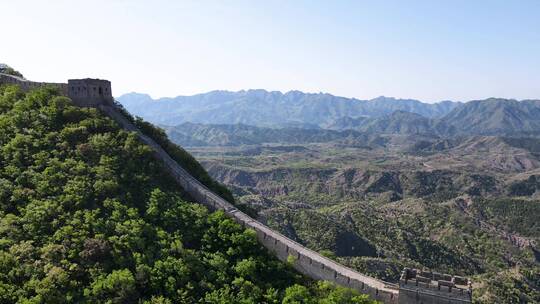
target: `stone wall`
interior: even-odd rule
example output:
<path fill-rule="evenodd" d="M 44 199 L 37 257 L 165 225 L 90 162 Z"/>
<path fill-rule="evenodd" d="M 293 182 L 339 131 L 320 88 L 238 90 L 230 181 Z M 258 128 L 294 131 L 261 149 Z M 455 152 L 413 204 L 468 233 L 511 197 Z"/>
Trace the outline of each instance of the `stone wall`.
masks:
<path fill-rule="evenodd" d="M 24 92 L 41 87 L 48 86 L 58 88 L 63 95 L 67 95 L 67 83 L 55 83 L 39 82 L 29 81 L 23 78 L 7 74 L 0 73 L 0 84 L 12 84 L 19 85 Z"/>
<path fill-rule="evenodd" d="M 412 303 L 419 304 L 470 304 L 471 302 L 470 298 L 467 298 L 467 293 L 463 290 L 460 298 L 455 293 L 451 293 L 448 287 L 443 286 L 439 289 L 435 287 L 420 283 L 418 286 L 411 285 L 405 286 L 400 286 L 399 293 L 399 304 L 403 303 L 408 304 Z"/>
<path fill-rule="evenodd" d="M 154 150 L 156 158 L 162 161 L 166 168 L 182 188 L 187 192 L 198 202 L 213 210 L 222 210 L 234 220 L 245 227 L 255 230 L 260 243 L 274 254 L 280 261 L 294 260 L 293 267 L 301 273 L 314 279 L 330 281 L 343 286 L 355 289 L 375 299 L 385 303 L 398 303 L 398 292 L 397 287 L 371 277 L 366 276 L 333 261 L 272 230 L 265 225 L 255 220 L 239 210 L 234 206 L 212 192 L 193 177 L 179 165 L 156 143 L 150 138 L 142 133 L 119 112 L 116 105 L 109 106 L 101 105 L 100 109 L 127 130 L 136 132 L 142 141 Z M 294 257 L 289 260 L 289 256 Z"/>
<path fill-rule="evenodd" d="M 399 303 L 407 303 L 454 304 L 462 304 L 471 303 L 472 299 L 472 292 L 471 283 L 467 278 L 427 271 L 405 268 L 402 273 L 399 285 Z"/>
<path fill-rule="evenodd" d="M 114 100 L 112 93 L 110 81 L 98 79 L 70 79 L 67 84 L 65 83 L 59 83 L 37 82 L 27 80 L 23 78 L 7 74 L 0 73 L 0 84 L 10 84 L 19 85 L 23 91 L 27 91 L 46 86 L 58 88 L 61 94 L 69 97 L 77 106 L 84 107 L 96 107 L 102 104 L 113 104 Z"/>

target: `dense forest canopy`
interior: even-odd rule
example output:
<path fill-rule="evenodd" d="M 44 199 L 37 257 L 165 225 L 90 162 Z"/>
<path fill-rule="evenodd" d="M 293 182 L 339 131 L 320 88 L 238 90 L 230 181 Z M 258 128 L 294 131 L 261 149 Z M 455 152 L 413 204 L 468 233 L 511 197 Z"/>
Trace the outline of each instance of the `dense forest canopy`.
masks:
<path fill-rule="evenodd" d="M 96 109 L 84 109 L 73 106 L 70 100 L 47 88 L 25 93 L 15 86 L 1 86 L 0 94 L 0 303 L 370 303 L 366 296 L 325 282 L 313 282 L 299 275 L 288 265 L 280 262 L 271 256 L 257 243 L 254 231 L 244 229 L 220 212 L 211 213 L 201 205 L 189 202 L 189 198 L 163 170 L 160 163 L 154 160 L 151 149 L 139 142 L 135 134 L 124 131 Z M 220 186 L 205 179 L 206 184 L 216 189 Z M 224 196 L 231 195 L 225 189 L 217 190 Z M 198 177 L 208 178 L 203 169 Z"/>

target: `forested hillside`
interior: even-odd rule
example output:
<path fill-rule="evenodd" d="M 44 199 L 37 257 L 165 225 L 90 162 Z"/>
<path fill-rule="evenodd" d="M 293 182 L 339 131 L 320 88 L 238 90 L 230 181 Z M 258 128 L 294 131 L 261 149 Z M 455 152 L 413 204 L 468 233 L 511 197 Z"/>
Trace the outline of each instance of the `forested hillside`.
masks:
<path fill-rule="evenodd" d="M 253 231 L 244 229 L 219 212 L 212 213 L 200 205 L 189 202 L 189 198 L 162 169 L 152 156 L 150 148 L 140 143 L 135 135 L 124 131 L 97 110 L 74 107 L 69 99 L 57 95 L 53 90 L 43 89 L 25 94 L 12 85 L 0 88 L 0 303 L 369 303 L 366 297 L 349 290 L 308 280 L 272 257 L 258 244 Z"/>

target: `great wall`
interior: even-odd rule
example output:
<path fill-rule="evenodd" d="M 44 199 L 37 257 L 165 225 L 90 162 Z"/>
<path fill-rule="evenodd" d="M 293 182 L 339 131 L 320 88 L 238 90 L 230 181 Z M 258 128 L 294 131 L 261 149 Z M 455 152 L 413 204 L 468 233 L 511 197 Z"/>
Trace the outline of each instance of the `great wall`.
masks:
<path fill-rule="evenodd" d="M 330 281 L 340 285 L 354 289 L 384 303 L 397 303 L 448 304 L 471 303 L 472 295 L 471 282 L 466 278 L 413 269 L 404 269 L 398 284 L 388 283 L 362 274 L 342 265 L 311 250 L 273 230 L 242 212 L 233 205 L 211 191 L 192 176 L 168 155 L 162 147 L 149 137 L 144 134 L 124 116 L 122 106 L 116 103 L 112 96 L 111 85 L 110 81 L 95 79 L 86 79 L 70 80 L 66 83 L 55 83 L 33 82 L 20 77 L 0 73 L 0 84 L 12 84 L 19 85 L 24 91 L 44 86 L 51 86 L 58 89 L 78 106 L 98 108 L 125 129 L 136 133 L 142 141 L 153 149 L 155 157 L 162 162 L 171 175 L 184 190 L 195 200 L 213 210 L 222 210 L 227 215 L 243 226 L 255 230 L 260 243 L 274 254 L 279 260 L 291 263 L 294 268 L 301 273 L 313 279 Z"/>

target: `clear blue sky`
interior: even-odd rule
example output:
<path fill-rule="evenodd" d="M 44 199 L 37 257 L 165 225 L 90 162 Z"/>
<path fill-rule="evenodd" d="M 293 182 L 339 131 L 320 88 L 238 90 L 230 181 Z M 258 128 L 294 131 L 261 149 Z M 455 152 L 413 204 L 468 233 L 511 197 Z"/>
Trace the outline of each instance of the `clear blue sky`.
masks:
<path fill-rule="evenodd" d="M 29 79 L 43 81 L 64 81 L 68 78 L 97 77 L 112 80 L 115 95 L 133 91 L 149 93 L 154 97 L 186 95 L 218 89 L 237 90 L 255 88 L 286 91 L 294 89 L 311 92 L 326 92 L 347 97 L 372 98 L 380 95 L 418 99 L 430 102 L 447 99 L 464 101 L 495 96 L 521 99 L 540 98 L 540 0 L 524 1 L 441 0 L 419 1 L 229 1 L 56 1 L 0 0 L 2 27 L 0 38 L 0 60 L 22 71 Z"/>

